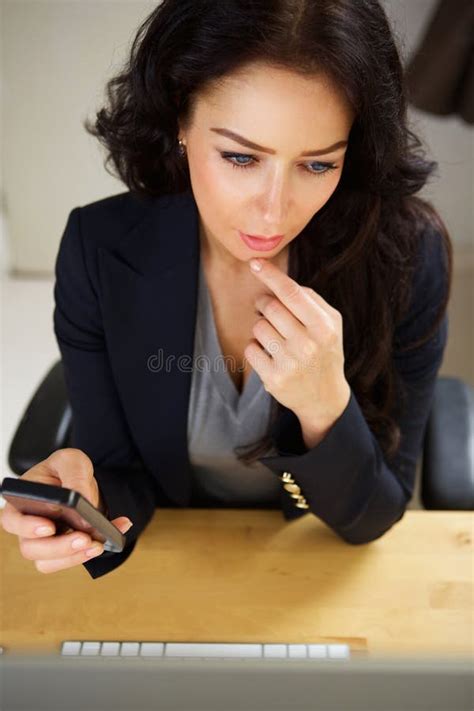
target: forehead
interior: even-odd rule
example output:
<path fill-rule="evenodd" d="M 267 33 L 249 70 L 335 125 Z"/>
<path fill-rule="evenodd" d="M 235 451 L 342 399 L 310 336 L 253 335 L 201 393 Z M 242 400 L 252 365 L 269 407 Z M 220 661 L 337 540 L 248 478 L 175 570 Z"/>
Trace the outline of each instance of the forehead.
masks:
<path fill-rule="evenodd" d="M 274 127 L 280 125 L 283 129 L 293 123 L 295 132 L 310 130 L 313 125 L 312 136 L 320 129 L 348 132 L 355 115 L 351 105 L 342 90 L 324 74 L 304 76 L 288 69 L 262 64 L 252 64 L 214 82 L 198 99 L 199 116 L 204 120 L 209 119 L 227 122 L 218 125 L 226 125 L 230 122 L 243 131 L 242 121 L 250 130 L 252 122 L 256 124 L 264 123 L 270 131 Z"/>

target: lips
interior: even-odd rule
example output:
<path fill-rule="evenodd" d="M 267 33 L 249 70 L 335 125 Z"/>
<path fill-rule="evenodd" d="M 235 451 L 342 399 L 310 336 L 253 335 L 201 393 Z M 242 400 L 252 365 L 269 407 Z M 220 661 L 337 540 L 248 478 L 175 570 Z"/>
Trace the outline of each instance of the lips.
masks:
<path fill-rule="evenodd" d="M 239 231 L 240 237 L 245 244 L 252 250 L 257 251 L 269 251 L 275 249 L 279 244 L 283 238 L 283 235 L 272 238 L 256 237 L 251 236 L 243 233 Z"/>
<path fill-rule="evenodd" d="M 242 233 L 249 237 L 253 239 L 272 240 L 278 239 L 282 237 L 284 236 L 282 235 L 274 235 L 269 237 L 265 236 L 248 234 L 249 233 Z"/>

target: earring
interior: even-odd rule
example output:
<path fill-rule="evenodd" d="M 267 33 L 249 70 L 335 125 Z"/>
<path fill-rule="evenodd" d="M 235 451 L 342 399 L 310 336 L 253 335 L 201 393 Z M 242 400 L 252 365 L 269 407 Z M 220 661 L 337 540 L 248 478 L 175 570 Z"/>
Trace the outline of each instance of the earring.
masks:
<path fill-rule="evenodd" d="M 179 143 L 179 147 L 178 149 L 180 156 L 184 157 L 186 154 L 186 147 L 181 138 L 178 142 Z"/>

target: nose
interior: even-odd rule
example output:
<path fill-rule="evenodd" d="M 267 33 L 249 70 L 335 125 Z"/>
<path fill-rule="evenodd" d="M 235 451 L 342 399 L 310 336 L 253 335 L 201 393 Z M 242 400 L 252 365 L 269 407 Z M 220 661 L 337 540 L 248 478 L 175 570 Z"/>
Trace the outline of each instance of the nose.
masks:
<path fill-rule="evenodd" d="M 284 227 L 287 223 L 287 218 L 288 208 L 290 201 L 290 186 L 289 181 L 283 174 L 283 172 L 274 172 L 265 185 L 261 197 L 261 213 L 264 221 L 268 226 L 265 234 L 280 234 L 284 233 Z"/>

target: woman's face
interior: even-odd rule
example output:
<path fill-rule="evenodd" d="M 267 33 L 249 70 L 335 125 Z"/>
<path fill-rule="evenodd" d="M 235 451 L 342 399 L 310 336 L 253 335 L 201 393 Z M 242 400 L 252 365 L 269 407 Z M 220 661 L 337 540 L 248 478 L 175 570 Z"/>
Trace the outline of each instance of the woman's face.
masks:
<path fill-rule="evenodd" d="M 192 126 L 186 131 L 180 130 L 179 136 L 186 146 L 192 189 L 200 217 L 200 235 L 213 258 L 237 270 L 247 267 L 246 262 L 253 257 L 262 256 L 278 264 L 278 255 L 287 251 L 288 246 L 332 195 L 341 177 L 347 143 L 354 115 L 344 96 L 322 78 L 306 78 L 283 69 L 255 64 L 245 70 L 227 78 L 211 91 L 201 94 L 197 100 Z M 239 231 L 249 235 L 269 237 L 283 234 L 283 239 L 271 251 L 261 252 L 247 245 L 239 235 Z"/>

